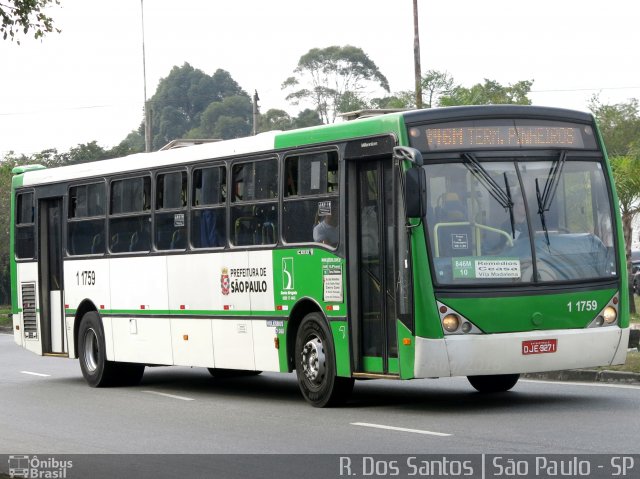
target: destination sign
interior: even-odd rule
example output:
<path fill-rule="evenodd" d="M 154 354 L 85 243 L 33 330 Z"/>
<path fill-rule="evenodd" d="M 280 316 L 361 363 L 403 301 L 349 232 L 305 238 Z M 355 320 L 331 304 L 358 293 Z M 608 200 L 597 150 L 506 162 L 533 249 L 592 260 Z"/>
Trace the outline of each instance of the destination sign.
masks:
<path fill-rule="evenodd" d="M 412 127 L 409 131 L 411 146 L 426 152 L 459 150 L 496 149 L 556 148 L 569 149 L 593 149 L 597 148 L 592 128 L 587 125 L 547 121 L 515 120 L 476 120 Z"/>

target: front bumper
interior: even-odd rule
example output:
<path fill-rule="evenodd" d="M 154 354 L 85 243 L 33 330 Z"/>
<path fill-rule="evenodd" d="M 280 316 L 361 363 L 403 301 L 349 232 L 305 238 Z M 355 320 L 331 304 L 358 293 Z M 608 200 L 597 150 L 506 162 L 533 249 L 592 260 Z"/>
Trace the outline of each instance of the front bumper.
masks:
<path fill-rule="evenodd" d="M 616 326 L 575 330 L 559 330 L 493 334 L 448 336 L 443 339 L 432 339 L 416 337 L 414 374 L 416 378 L 504 374 L 536 372 L 604 366 L 624 363 L 628 346 L 629 328 L 622 329 Z M 557 339 L 557 350 L 553 353 L 522 355 L 522 341 Z"/>

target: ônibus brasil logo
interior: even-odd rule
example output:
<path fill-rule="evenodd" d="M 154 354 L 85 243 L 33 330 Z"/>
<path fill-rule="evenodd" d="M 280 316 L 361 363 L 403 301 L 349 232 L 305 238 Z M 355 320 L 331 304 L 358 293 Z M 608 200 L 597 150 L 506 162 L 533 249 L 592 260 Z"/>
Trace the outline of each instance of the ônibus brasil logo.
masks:
<path fill-rule="evenodd" d="M 224 296 L 229 295 L 230 289 L 229 271 L 227 267 L 223 267 L 221 271 L 221 291 Z"/>

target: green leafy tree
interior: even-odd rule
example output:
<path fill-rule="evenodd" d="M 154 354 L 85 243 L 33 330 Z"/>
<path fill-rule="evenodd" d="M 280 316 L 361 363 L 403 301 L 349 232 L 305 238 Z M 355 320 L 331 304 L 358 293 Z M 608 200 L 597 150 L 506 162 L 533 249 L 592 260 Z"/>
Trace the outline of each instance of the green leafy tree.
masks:
<path fill-rule="evenodd" d="M 15 164 L 14 159 L 7 159 L 0 163 L 0 305 L 10 304 L 10 283 L 9 240 L 11 192 L 11 180 L 12 176 L 11 171 Z"/>
<path fill-rule="evenodd" d="M 513 104 L 530 105 L 531 101 L 528 97 L 533 81 L 527 80 L 520 81 L 512 85 L 504 86 L 493 80 L 485 79 L 484 83 L 475 85 L 469 88 L 461 86 L 455 86 L 449 93 L 441 94 L 439 101 L 439 106 L 479 105 L 498 104 Z"/>
<path fill-rule="evenodd" d="M 423 105 L 426 108 L 431 108 L 438 105 L 440 98 L 444 95 L 449 95 L 455 87 L 454 80 L 447 72 L 442 72 L 435 70 L 429 70 L 423 75 L 422 79 Z"/>
<path fill-rule="evenodd" d="M 305 109 L 300 112 L 293 122 L 293 128 L 303 128 L 315 126 L 322 125 L 323 123 L 320 117 L 316 111 L 311 109 Z"/>
<path fill-rule="evenodd" d="M 248 96 L 232 78 L 228 72 L 219 69 L 212 75 L 208 75 L 186 63 L 181 67 L 174 67 L 166 78 L 161 79 L 156 92 L 150 100 L 152 112 L 152 144 L 154 149 L 158 149 L 173 140 L 184 136 L 192 130 L 201 127 L 201 118 L 204 111 L 213 103 L 218 103 L 231 96 L 244 96 L 249 100 Z"/>
<path fill-rule="evenodd" d="M 322 125 L 322 122 L 316 111 L 310 109 L 306 109 L 300 112 L 297 117 L 291 117 L 286 111 L 279 109 L 271 109 L 259 116 L 259 132 L 279 130 L 285 131 L 297 128 L 301 128 Z"/>
<path fill-rule="evenodd" d="M 227 97 L 220 101 L 210 103 L 201 116 L 200 126 L 188 132 L 187 137 L 192 138 L 201 138 L 230 139 L 248 136 L 251 131 L 252 106 L 251 101 L 247 95 L 236 95 Z"/>
<path fill-rule="evenodd" d="M 258 131 L 262 132 L 278 130 L 291 130 L 294 126 L 294 121 L 286 111 L 279 109 L 270 109 L 259 116 L 258 125 Z"/>
<path fill-rule="evenodd" d="M 293 75 L 283 82 L 282 89 L 291 90 L 286 99 L 295 105 L 305 102 L 311 103 L 317 111 L 323 123 L 333 123 L 338 113 L 348 111 L 344 110 L 366 103 L 366 89 L 373 86 L 382 88 L 388 92 L 389 88 L 388 82 L 377 66 L 362 49 L 348 45 L 346 46 L 331 46 L 323 49 L 315 48 L 310 50 L 300 58 Z"/>
<path fill-rule="evenodd" d="M 53 19 L 45 13 L 47 7 L 60 4 L 60 0 L 0 0 L 0 33 L 5 41 L 8 38 L 20 45 L 20 41 L 15 36 L 20 33 L 26 34 L 32 31 L 35 39 L 43 37 L 46 33 L 50 33 L 54 31 L 61 32 L 53 26 Z"/>
<path fill-rule="evenodd" d="M 631 265 L 632 225 L 634 217 L 640 212 L 640 116 L 638 100 L 632 98 L 629 102 L 611 105 L 604 104 L 599 100 L 598 96 L 594 96 L 591 100 L 589 107 L 595 116 L 608 151 L 620 206 L 625 244 L 628 270 L 631 271 Z M 635 313 L 635 304 L 631 300 L 630 305 L 631 311 Z"/>

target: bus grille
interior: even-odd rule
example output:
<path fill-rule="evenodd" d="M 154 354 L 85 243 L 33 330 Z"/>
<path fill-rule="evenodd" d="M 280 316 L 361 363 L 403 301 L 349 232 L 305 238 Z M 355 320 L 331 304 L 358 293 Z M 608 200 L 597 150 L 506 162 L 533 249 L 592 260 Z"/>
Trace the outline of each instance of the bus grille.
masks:
<path fill-rule="evenodd" d="M 22 283 L 22 303 L 23 325 L 25 338 L 32 339 L 37 339 L 37 332 L 36 299 L 35 283 Z"/>

